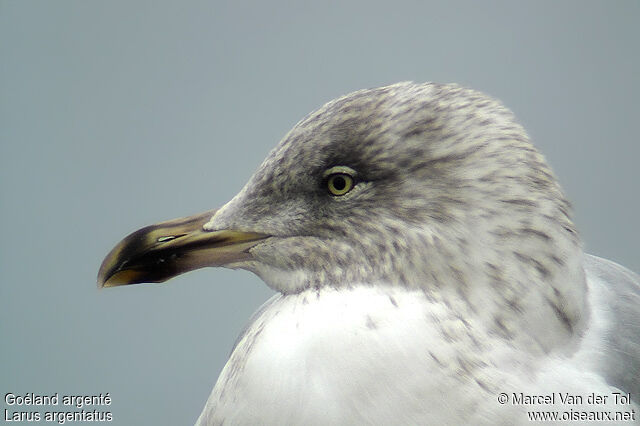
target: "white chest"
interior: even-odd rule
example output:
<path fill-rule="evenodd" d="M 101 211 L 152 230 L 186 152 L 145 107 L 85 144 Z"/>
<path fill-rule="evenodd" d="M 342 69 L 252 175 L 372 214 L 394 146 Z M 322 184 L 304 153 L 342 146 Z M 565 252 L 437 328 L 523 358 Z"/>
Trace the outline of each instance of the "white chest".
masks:
<path fill-rule="evenodd" d="M 203 424 L 219 424 L 223 418 L 226 424 L 447 424 L 463 423 L 465 413 L 473 412 L 483 390 L 481 366 L 473 360 L 480 356 L 480 348 L 471 348 L 468 326 L 448 313 L 446 307 L 427 301 L 422 293 L 400 289 L 363 287 L 339 291 L 328 289 L 318 292 L 314 290 L 284 297 L 268 308 L 250 327 L 236 348 L 220 376 L 200 419 Z"/>

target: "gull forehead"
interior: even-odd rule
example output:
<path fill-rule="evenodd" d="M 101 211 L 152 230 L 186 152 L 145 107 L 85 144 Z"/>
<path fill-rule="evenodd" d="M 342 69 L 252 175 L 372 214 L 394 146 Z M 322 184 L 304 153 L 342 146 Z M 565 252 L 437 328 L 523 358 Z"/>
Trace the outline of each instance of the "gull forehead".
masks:
<path fill-rule="evenodd" d="M 640 381 L 609 367 L 614 359 L 616 364 L 638 369 L 639 333 L 630 330 L 610 336 L 617 322 L 637 321 L 640 291 L 637 276 L 610 262 L 584 255 L 571 215 L 571 207 L 549 166 L 509 110 L 485 94 L 453 84 L 405 83 L 354 92 L 330 102 L 300 120 L 267 157 L 238 195 L 218 209 L 149 226 L 127 236 L 106 256 L 98 275 L 99 286 L 110 287 L 143 282 L 162 282 L 187 271 L 208 266 L 249 269 L 279 293 L 259 309 L 239 338 L 198 422 L 202 424 L 305 424 L 350 423 L 491 424 L 486 409 L 500 390 L 593 391 L 614 388 L 628 392 L 640 391 Z M 526 423 L 522 414 L 505 411 L 500 415 L 512 424 Z M 616 317 L 607 305 L 613 300 L 622 305 Z M 447 409 L 444 401 L 461 400 L 459 407 Z"/>

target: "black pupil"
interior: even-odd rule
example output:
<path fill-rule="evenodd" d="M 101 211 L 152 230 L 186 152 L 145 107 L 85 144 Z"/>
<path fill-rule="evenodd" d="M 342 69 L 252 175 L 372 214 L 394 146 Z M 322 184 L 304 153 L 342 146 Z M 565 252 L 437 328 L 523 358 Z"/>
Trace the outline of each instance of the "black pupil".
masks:
<path fill-rule="evenodd" d="M 343 178 L 345 177 L 337 176 L 333 178 L 333 184 L 334 188 L 338 191 L 342 191 L 346 186 L 346 180 Z"/>

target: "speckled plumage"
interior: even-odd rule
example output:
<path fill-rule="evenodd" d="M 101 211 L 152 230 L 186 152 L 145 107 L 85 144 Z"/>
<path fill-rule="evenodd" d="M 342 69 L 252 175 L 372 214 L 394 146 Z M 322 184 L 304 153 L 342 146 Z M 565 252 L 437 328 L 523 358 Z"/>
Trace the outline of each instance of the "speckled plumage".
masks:
<path fill-rule="evenodd" d="M 579 240 L 569 215 L 569 205 L 540 153 L 529 143 L 526 134 L 504 107 L 480 93 L 453 85 L 419 85 L 404 83 L 383 88 L 361 91 L 332 102 L 302 120 L 273 151 L 244 189 L 209 222 L 208 227 L 250 230 L 283 237 L 252 249 L 258 260 L 248 266 L 276 290 L 291 294 L 310 287 L 337 286 L 380 281 L 407 287 L 419 287 L 435 299 L 447 291 L 455 292 L 467 305 L 460 315 L 479 310 L 478 301 L 485 311 L 490 307 L 470 295 L 485 287 L 501 293 L 493 314 L 497 328 L 507 336 L 512 323 L 504 309 L 505 302 L 521 320 L 526 312 L 525 295 L 536 287 L 541 299 L 532 302 L 537 312 L 545 304 L 545 317 L 565 324 L 568 331 L 579 324 L 585 296 L 574 297 L 573 291 L 582 294 Z M 322 184 L 322 171 L 339 164 L 356 170 L 360 182 L 352 192 L 340 198 L 330 196 Z M 305 270 L 299 278 L 270 280 L 264 265 L 284 271 Z M 486 282 L 478 282 L 477 271 L 482 271 Z"/>
<path fill-rule="evenodd" d="M 519 408 L 496 405 L 498 392 L 608 391 L 610 386 L 621 386 L 622 379 L 601 373 L 605 368 L 585 357 L 584 338 L 594 329 L 587 285 L 597 285 L 585 278 L 582 248 L 570 215 L 570 206 L 549 167 L 507 109 L 483 94 L 454 85 L 401 83 L 391 86 L 356 92 L 331 102 L 301 120 L 275 148 L 239 194 L 216 213 L 204 228 L 208 230 L 229 229 L 262 233 L 272 236 L 251 249 L 252 259 L 227 265 L 251 270 L 281 294 L 260 311 L 237 344 L 200 418 L 200 424 L 516 424 L 528 422 Z M 336 165 L 355 170 L 355 188 L 340 198 L 328 193 L 323 173 Z M 591 369 L 585 377 L 571 361 L 582 357 Z M 630 296 L 640 299 L 637 276 L 631 275 Z M 640 353 L 634 352 L 623 361 L 638 369 Z M 626 392 L 640 388 L 638 380 L 625 383 Z M 330 392 L 347 401 L 343 406 Z M 592 349 L 603 354 L 610 347 Z"/>

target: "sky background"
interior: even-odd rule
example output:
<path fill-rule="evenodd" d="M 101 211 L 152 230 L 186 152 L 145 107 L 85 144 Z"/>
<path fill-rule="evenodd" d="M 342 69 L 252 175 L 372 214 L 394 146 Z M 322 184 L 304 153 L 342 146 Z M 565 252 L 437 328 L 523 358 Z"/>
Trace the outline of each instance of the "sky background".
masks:
<path fill-rule="evenodd" d="M 238 2 L 192 1 L 0 1 L 0 392 L 89 395 L 110 392 L 111 407 L 89 407 L 113 412 L 114 425 L 190 425 L 196 420 L 237 336 L 251 314 L 272 292 L 250 272 L 206 269 L 183 275 L 165 284 L 96 290 L 96 275 L 102 259 L 119 239 L 144 225 L 221 206 L 240 189 L 272 147 L 301 117 L 333 98 L 352 91 L 406 80 L 461 83 L 497 97 L 513 110 L 554 169 L 573 204 L 587 251 L 614 260 L 640 273 L 639 236 L 640 143 L 637 133 L 640 111 L 640 1 L 391 1 Z M 1 401 L 0 410 L 16 411 Z"/>

